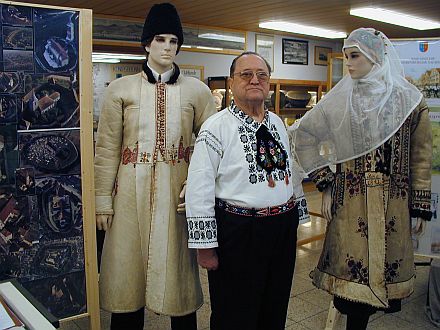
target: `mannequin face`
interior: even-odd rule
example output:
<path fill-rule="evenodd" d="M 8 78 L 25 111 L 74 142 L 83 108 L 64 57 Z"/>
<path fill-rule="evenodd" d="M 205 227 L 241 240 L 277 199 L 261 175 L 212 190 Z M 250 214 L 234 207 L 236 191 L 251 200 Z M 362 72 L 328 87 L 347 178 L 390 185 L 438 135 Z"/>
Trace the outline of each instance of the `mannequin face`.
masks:
<path fill-rule="evenodd" d="M 363 77 L 369 73 L 373 67 L 373 63 L 361 52 L 355 47 L 351 47 L 344 49 L 344 53 L 347 60 L 346 64 L 349 72 L 352 79 L 359 79 Z"/>
<path fill-rule="evenodd" d="M 149 45 L 145 46 L 145 50 L 149 53 L 148 58 L 148 63 L 157 73 L 161 74 L 171 69 L 175 58 L 178 46 L 178 39 L 176 35 L 170 34 L 160 34 L 155 36 Z"/>

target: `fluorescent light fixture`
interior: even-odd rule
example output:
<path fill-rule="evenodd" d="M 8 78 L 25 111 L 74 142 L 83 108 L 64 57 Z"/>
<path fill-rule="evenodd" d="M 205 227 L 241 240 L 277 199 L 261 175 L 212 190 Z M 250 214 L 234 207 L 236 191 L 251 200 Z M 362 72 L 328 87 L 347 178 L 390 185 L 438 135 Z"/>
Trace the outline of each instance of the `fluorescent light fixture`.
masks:
<path fill-rule="evenodd" d="M 437 29 L 440 28 L 440 23 L 408 15 L 393 11 L 383 9 L 379 8 L 365 7 L 366 8 L 350 9 L 350 15 L 351 15 L 374 20 L 401 26 L 419 30 Z"/>
<path fill-rule="evenodd" d="M 244 43 L 246 38 L 237 36 L 230 35 L 226 35 L 214 33 L 203 33 L 198 35 L 199 38 L 202 38 L 214 40 L 228 41 L 235 42 Z"/>
<path fill-rule="evenodd" d="M 120 63 L 120 60 L 118 59 L 112 59 L 96 58 L 92 58 L 92 62 L 95 63 L 109 63 L 113 64 Z"/>
<path fill-rule="evenodd" d="M 344 38 L 348 36 L 345 32 L 341 32 L 324 29 L 312 26 L 307 26 L 288 22 L 280 21 L 271 21 L 267 22 L 263 22 L 259 24 L 260 28 L 270 29 L 298 34 L 309 35 L 326 38 Z"/>
<path fill-rule="evenodd" d="M 110 59 L 129 60 L 144 60 L 145 56 L 144 55 L 130 54 L 110 53 L 101 53 L 93 52 L 92 54 L 92 58 L 95 59 Z"/>
<path fill-rule="evenodd" d="M 202 46 L 198 46 L 195 48 L 199 49 L 210 50 L 223 50 L 223 48 L 212 47 Z"/>
<path fill-rule="evenodd" d="M 181 45 L 181 48 L 192 48 L 192 46 L 188 45 L 183 45 L 185 44 Z"/>

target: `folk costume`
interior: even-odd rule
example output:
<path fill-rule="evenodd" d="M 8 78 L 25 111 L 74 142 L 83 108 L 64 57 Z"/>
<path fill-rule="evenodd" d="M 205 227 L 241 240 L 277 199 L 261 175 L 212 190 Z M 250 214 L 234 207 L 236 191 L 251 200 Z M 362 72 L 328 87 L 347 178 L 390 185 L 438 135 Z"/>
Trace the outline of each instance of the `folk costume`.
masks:
<path fill-rule="evenodd" d="M 205 122 L 197 139 L 188 175 L 186 206 L 190 248 L 216 248 L 219 264 L 218 270 L 208 272 L 211 303 L 211 329 L 284 329 L 295 260 L 297 229 L 299 219 L 308 215 L 300 180 L 296 179 L 295 170 L 288 145 L 289 141 L 282 121 L 274 114 L 266 110 L 262 123 L 255 121 L 232 102 L 230 106 L 211 117 Z"/>
<path fill-rule="evenodd" d="M 195 311 L 202 305 L 203 301 L 195 252 L 187 247 L 188 236 L 185 217 L 176 212 L 179 201 L 179 194 L 186 179 L 191 149 L 192 133 L 197 135 L 202 124 L 215 110 L 213 99 L 207 86 L 197 79 L 182 76 L 177 65 L 160 76 L 150 68 L 146 62 L 143 67 L 143 72 L 115 80 L 107 87 L 99 123 L 96 146 L 95 168 L 96 214 L 113 214 L 113 223 L 106 233 L 102 257 L 100 281 L 100 302 L 103 309 L 117 313 L 134 312 L 145 306 L 151 311 L 172 316 L 186 315 Z M 146 19 L 142 40 L 143 44 L 157 34 L 175 34 L 179 39 L 179 46 L 184 42 L 180 20 L 174 7 L 168 4 L 154 5 Z M 167 19 L 158 20 L 162 14 Z"/>
<path fill-rule="evenodd" d="M 298 162 L 315 183 L 320 191 L 331 188 L 333 217 L 328 225 L 322 253 L 317 267 L 311 274 L 314 285 L 335 295 L 335 306 L 344 313 L 350 313 L 353 309 L 372 314 L 378 309 L 399 310 L 397 302 L 413 293 L 414 271 L 410 216 L 430 220 L 430 213 L 432 139 L 428 110 L 420 92 L 404 78 L 403 69 L 392 45 L 383 33 L 370 29 L 354 30 L 344 43 L 344 48 L 355 47 L 373 63 L 373 67 L 369 73 L 360 79 L 352 79 L 348 74 L 289 132 Z M 336 164 L 336 173 L 330 171 L 329 164 Z"/>

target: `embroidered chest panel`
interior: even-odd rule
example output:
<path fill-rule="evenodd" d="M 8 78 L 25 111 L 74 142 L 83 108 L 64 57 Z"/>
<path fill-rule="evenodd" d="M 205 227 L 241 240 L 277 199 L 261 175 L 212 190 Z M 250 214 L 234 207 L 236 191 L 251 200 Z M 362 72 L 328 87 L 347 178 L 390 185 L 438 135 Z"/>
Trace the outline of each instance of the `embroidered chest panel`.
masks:
<path fill-rule="evenodd" d="M 250 183 L 255 184 L 262 182 L 269 182 L 269 174 L 261 166 L 257 164 L 257 143 L 256 132 L 261 125 L 236 107 L 231 107 L 231 113 L 238 118 L 242 124 L 238 126 L 238 132 L 240 140 L 243 147 L 244 156 L 248 167 L 249 176 L 248 179 Z M 271 175 L 274 181 L 286 181 L 286 176 L 290 178 L 291 174 L 288 158 L 286 160 L 286 170 L 282 170 L 277 168 L 272 171 Z M 286 150 L 281 140 L 275 124 L 270 123 L 268 114 L 266 114 L 263 124 L 265 124 L 274 138 L 284 150 Z"/>

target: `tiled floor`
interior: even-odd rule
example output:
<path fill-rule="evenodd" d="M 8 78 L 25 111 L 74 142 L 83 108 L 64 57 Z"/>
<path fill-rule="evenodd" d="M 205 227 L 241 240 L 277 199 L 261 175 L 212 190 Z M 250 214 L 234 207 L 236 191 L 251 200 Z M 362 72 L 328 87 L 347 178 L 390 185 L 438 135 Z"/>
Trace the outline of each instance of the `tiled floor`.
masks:
<path fill-rule="evenodd" d="M 331 296 L 324 291 L 316 289 L 312 284 L 308 274 L 315 266 L 319 257 L 322 246 L 322 241 L 317 241 L 298 247 L 296 265 L 286 324 L 286 329 L 293 330 L 305 330 L 309 329 L 316 330 L 324 329 L 327 317 Z M 395 329 L 403 330 L 424 329 L 438 329 L 430 323 L 424 312 L 424 308 L 426 301 L 428 282 L 429 266 L 417 266 L 416 271 L 415 293 L 403 301 L 402 311 L 394 314 L 377 313 L 371 317 L 368 329 L 382 329 L 386 330 Z M 206 303 L 197 313 L 199 330 L 209 329 L 209 323 L 210 307 L 206 271 L 201 270 L 200 274 Z M 322 219 L 313 217 L 311 222 L 300 226 L 298 234 L 299 239 L 310 237 L 324 231 L 325 225 Z M 170 329 L 169 317 L 160 316 L 150 312 L 146 313 L 145 330 L 161 330 Z M 61 330 L 88 330 L 88 320 L 86 318 L 62 323 Z M 318 211 L 320 197 L 317 193 L 312 193 L 308 199 L 312 210 Z M 101 329 L 109 329 L 110 322 L 109 314 L 101 311 Z M 345 329 L 345 319 L 342 315 L 335 325 L 335 329 Z"/>

